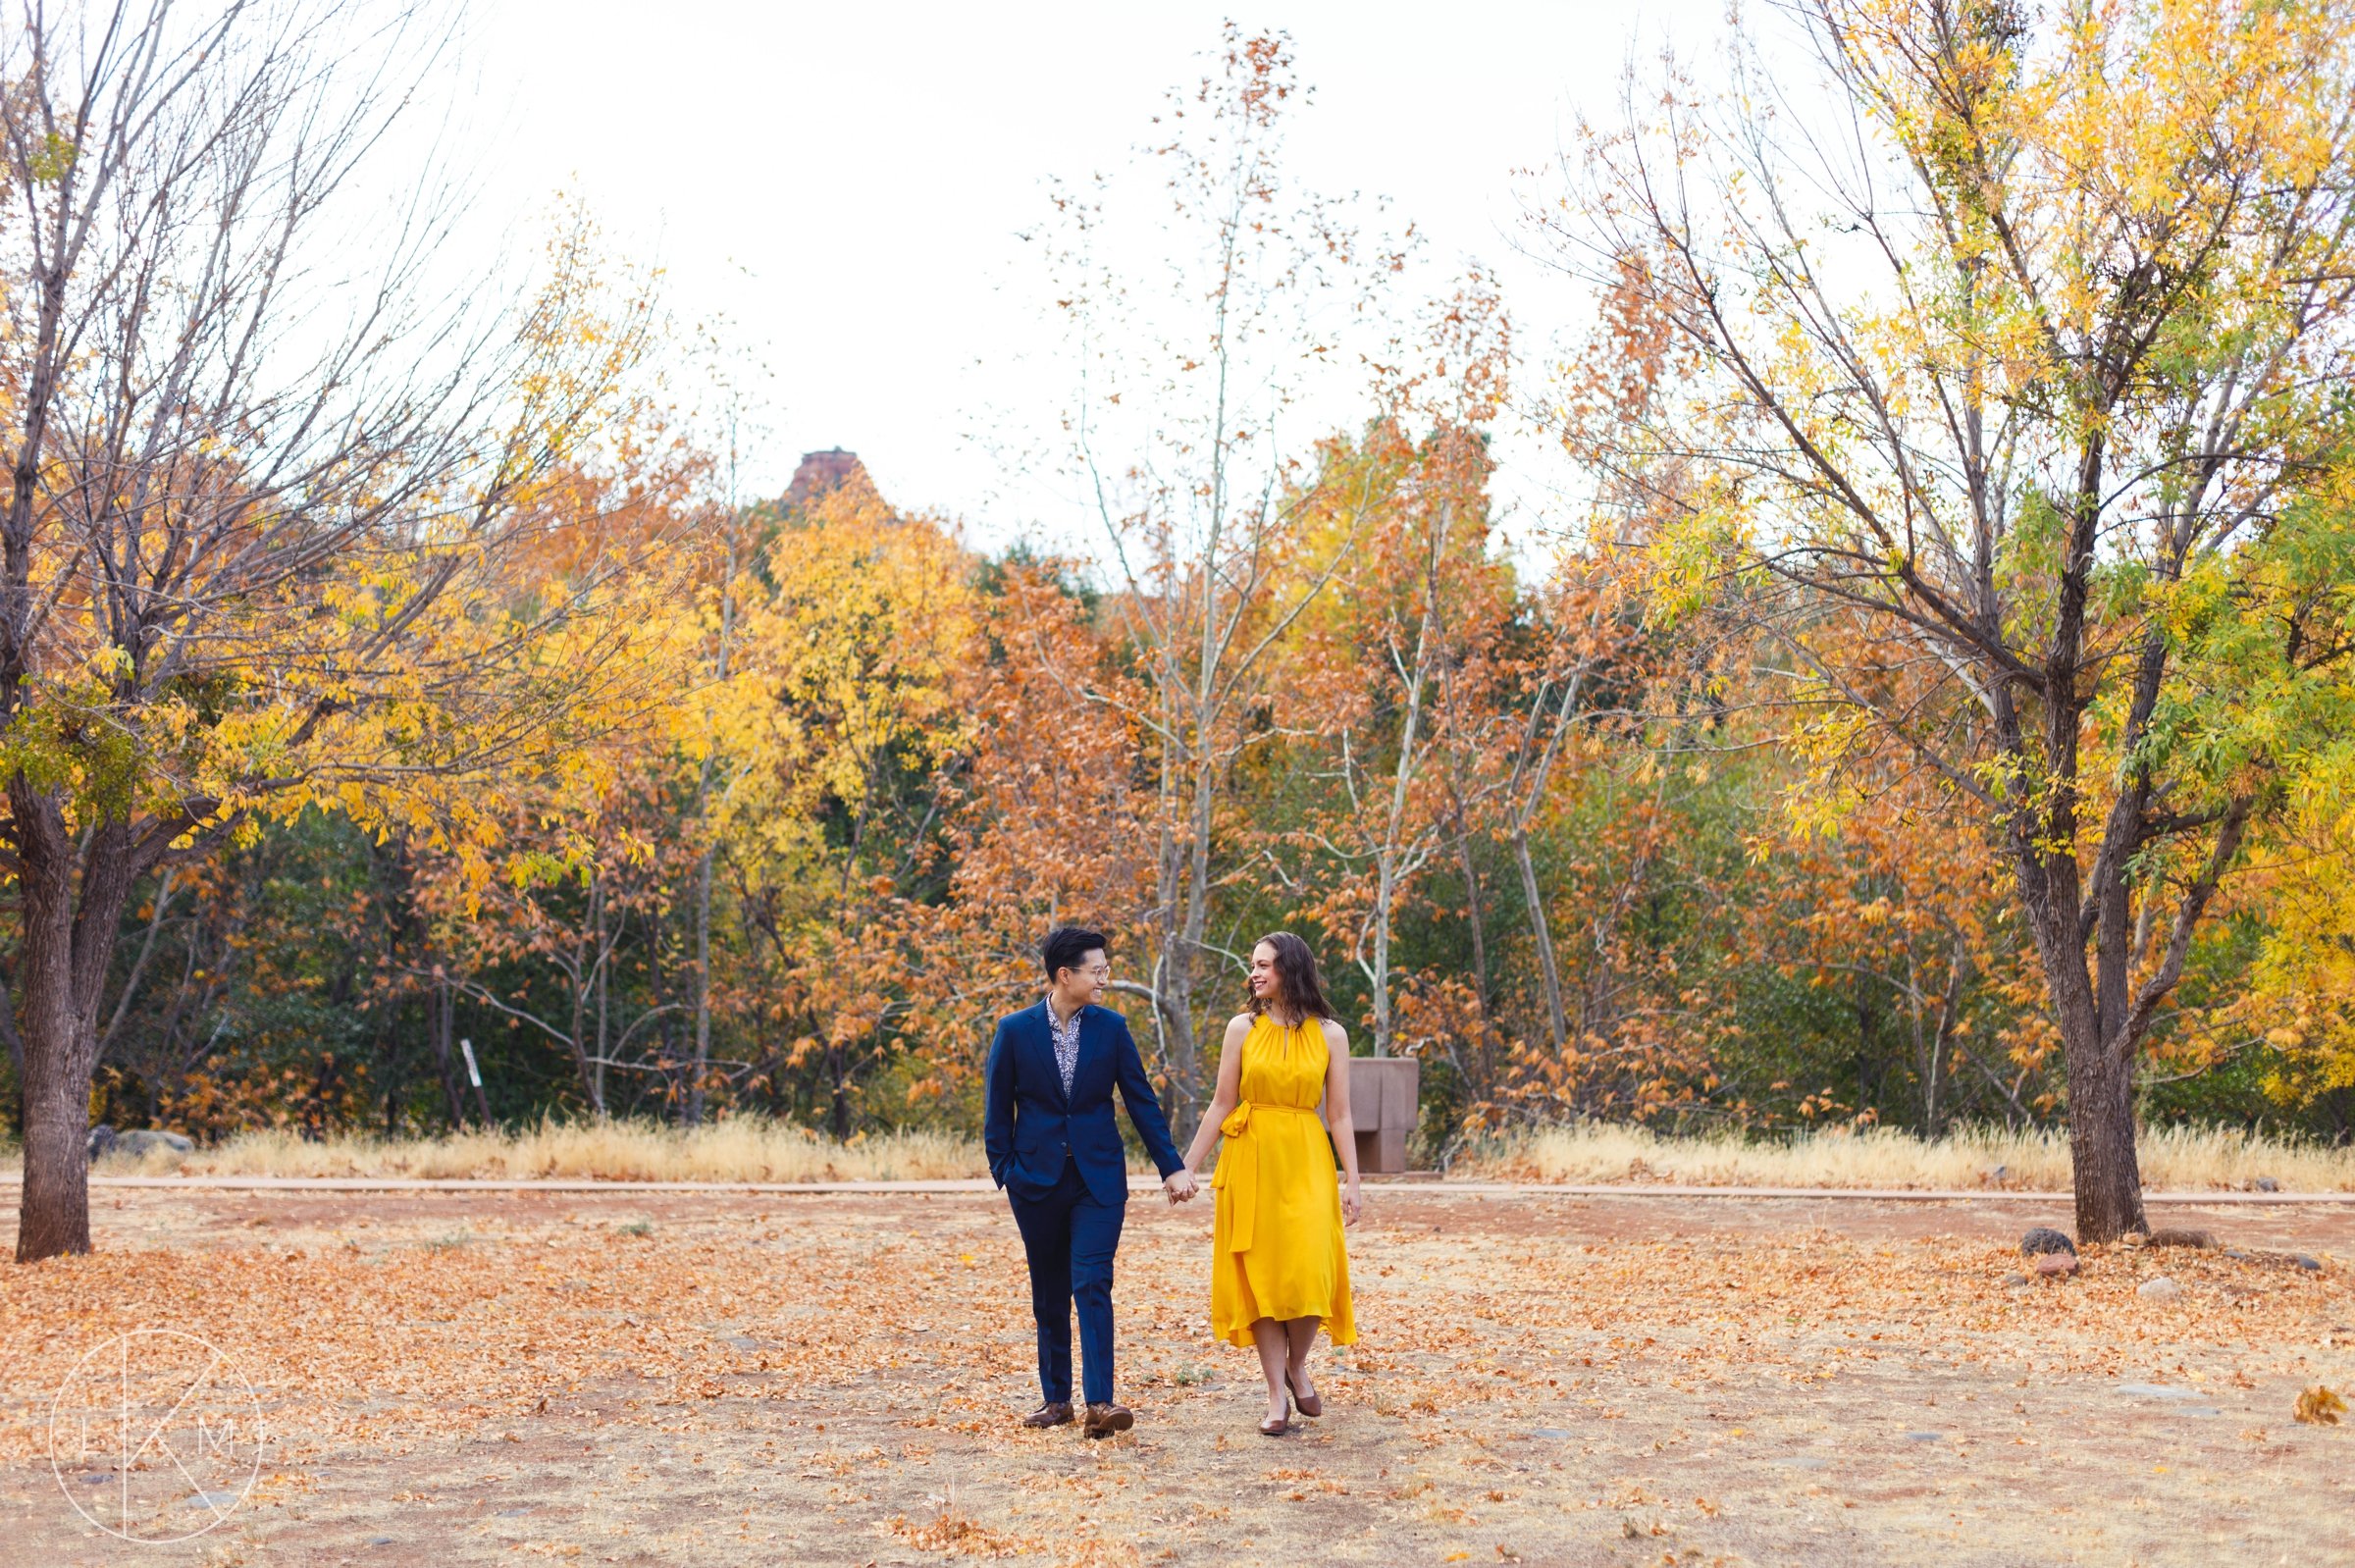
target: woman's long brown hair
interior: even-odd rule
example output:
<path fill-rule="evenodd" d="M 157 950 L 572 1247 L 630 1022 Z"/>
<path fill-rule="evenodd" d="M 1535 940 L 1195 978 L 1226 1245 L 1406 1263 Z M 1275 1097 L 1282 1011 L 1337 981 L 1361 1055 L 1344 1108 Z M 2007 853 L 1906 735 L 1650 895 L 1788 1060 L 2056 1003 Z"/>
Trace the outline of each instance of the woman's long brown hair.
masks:
<path fill-rule="evenodd" d="M 1304 941 L 1293 933 L 1281 931 L 1262 937 L 1256 945 L 1269 945 L 1274 951 L 1276 972 L 1282 988 L 1279 1001 L 1299 1018 L 1334 1019 L 1334 1013 L 1325 995 L 1314 955 Z M 1250 1010 L 1255 1014 L 1267 1012 L 1267 1006 L 1256 994 L 1250 998 Z"/>

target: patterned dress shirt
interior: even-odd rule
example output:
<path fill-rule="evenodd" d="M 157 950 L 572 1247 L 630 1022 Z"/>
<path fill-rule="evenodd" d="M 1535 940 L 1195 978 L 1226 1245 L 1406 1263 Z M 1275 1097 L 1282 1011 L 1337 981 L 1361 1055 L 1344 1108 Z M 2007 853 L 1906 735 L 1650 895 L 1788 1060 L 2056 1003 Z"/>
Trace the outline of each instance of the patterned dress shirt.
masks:
<path fill-rule="evenodd" d="M 1064 1089 L 1068 1098 L 1073 1086 L 1079 1039 L 1081 1013 L 1075 1010 L 1067 1021 L 1058 1019 L 1053 1003 L 1049 1000 L 1047 1007 L 1054 1051 Z"/>

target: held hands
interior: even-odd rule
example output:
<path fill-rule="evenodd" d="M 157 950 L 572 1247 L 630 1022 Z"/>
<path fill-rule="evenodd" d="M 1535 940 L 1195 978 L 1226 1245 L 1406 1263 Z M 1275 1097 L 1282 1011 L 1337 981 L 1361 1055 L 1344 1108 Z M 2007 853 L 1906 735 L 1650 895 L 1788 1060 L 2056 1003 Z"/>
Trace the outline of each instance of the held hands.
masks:
<path fill-rule="evenodd" d="M 1170 1175 L 1163 1183 L 1171 1205 L 1191 1200 L 1197 1189 L 1196 1179 L 1190 1168 L 1182 1167 Z"/>

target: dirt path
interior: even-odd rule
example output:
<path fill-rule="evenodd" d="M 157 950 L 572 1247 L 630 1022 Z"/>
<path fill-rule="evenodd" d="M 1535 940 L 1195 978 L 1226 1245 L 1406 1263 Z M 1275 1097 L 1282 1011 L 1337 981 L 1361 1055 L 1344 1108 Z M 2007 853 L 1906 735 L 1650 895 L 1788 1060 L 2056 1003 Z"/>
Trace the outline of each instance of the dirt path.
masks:
<path fill-rule="evenodd" d="M 9 1562 L 288 1564 L 517 1562 L 921 1564 L 970 1556 L 1035 1563 L 2140 1564 L 2355 1560 L 2355 1429 L 2297 1425 L 2292 1402 L 2317 1382 L 2355 1392 L 2355 1214 L 2341 1208 L 2171 1208 L 2165 1224 L 2207 1227 L 2240 1252 L 2090 1253 L 2080 1281 L 2007 1285 L 2022 1227 L 2066 1219 L 2066 1206 L 1481 1196 L 1386 1189 L 1351 1239 L 1362 1342 L 1318 1357 L 1331 1413 L 1281 1441 L 1255 1435 L 1256 1375 L 1247 1353 L 1207 1340 L 1202 1280 L 1210 1212 L 1133 1202 L 1121 1267 L 1122 1386 L 1141 1425 L 1107 1444 L 1013 1427 L 1036 1396 L 1019 1245 L 1001 1204 L 988 1196 L 202 1192 L 124 1189 L 99 1197 L 100 1254 L 0 1273 L 0 1533 Z M 176 1546 L 134 1546 L 103 1535 L 71 1508 L 48 1460 L 50 1404 L 84 1351 L 139 1327 L 172 1327 L 219 1347 L 252 1384 L 271 1431 L 261 1481 L 213 1532 Z M 164 1520 L 181 1502 L 165 1475 L 140 1474 Z M 66 1467 L 85 1503 L 108 1492 L 103 1474 Z M 2184 1286 L 2172 1302 L 2136 1293 L 2162 1272 Z"/>

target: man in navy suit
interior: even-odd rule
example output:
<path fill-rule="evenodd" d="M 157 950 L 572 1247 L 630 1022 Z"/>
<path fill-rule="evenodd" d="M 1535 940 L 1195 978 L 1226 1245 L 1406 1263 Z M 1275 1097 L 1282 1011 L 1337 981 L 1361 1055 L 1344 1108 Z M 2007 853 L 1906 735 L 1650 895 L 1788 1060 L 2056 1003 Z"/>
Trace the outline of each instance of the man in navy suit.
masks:
<path fill-rule="evenodd" d="M 1039 1429 L 1072 1422 L 1072 1311 L 1077 1305 L 1086 1409 L 1083 1430 L 1092 1438 L 1131 1428 L 1133 1413 L 1114 1401 L 1112 1279 L 1127 1195 L 1126 1158 L 1110 1100 L 1116 1086 L 1173 1203 L 1191 1198 L 1196 1183 L 1179 1156 L 1125 1018 L 1100 1004 L 1110 972 L 1104 936 L 1080 927 L 1058 927 L 1042 943 L 1041 957 L 1050 990 L 1040 1003 L 1000 1019 L 987 1062 L 984 1142 L 992 1176 L 1008 1193 L 1029 1265 L 1043 1404 L 1022 1423 Z"/>

